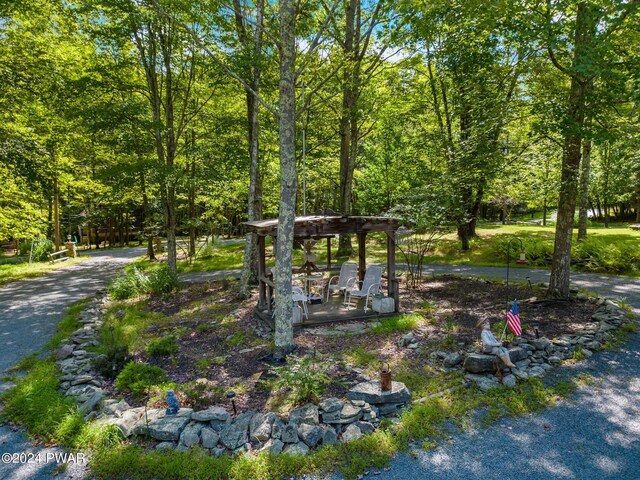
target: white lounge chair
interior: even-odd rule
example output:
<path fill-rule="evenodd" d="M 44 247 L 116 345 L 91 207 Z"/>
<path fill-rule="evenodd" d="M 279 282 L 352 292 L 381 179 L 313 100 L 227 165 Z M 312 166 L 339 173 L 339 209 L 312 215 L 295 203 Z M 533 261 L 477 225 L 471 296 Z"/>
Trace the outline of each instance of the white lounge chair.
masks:
<path fill-rule="evenodd" d="M 369 266 L 366 271 L 364 279 L 360 288 L 357 287 L 355 279 L 350 280 L 345 291 L 345 305 L 350 309 L 352 297 L 361 298 L 366 298 L 364 310 L 367 311 L 369 298 L 379 292 L 380 292 L 380 288 L 382 273 L 382 267 L 378 266 Z"/>
<path fill-rule="evenodd" d="M 342 290 L 346 290 L 349 280 L 354 280 L 357 276 L 357 264 L 350 262 L 344 262 L 341 266 L 340 273 L 339 275 L 333 276 L 329 279 L 329 282 L 327 288 L 327 302 L 332 291 L 342 292 Z M 337 278 L 337 283 L 332 284 L 332 281 L 336 280 Z"/>

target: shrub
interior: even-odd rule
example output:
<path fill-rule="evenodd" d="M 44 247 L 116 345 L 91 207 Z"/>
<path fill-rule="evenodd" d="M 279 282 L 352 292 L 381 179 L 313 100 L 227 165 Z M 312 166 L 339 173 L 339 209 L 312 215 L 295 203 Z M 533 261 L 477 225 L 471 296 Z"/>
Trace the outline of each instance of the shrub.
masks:
<path fill-rule="evenodd" d="M 29 257 L 30 253 L 33 261 L 44 261 L 48 259 L 48 254 L 54 252 L 54 244 L 51 240 L 41 237 L 40 237 L 33 240 L 33 250 L 31 253 L 32 242 L 30 241 L 21 242 L 19 245 L 19 251 L 21 256 Z"/>
<path fill-rule="evenodd" d="M 178 350 L 178 346 L 176 342 L 176 337 L 173 335 L 169 335 L 161 338 L 151 340 L 147 346 L 146 351 L 148 355 L 153 356 L 164 356 L 169 355 L 174 353 Z"/>
<path fill-rule="evenodd" d="M 147 292 L 150 287 L 150 280 L 136 267 L 132 267 L 134 268 L 124 274 L 117 277 L 110 283 L 107 290 L 113 299 L 122 300 L 131 298 L 139 294 Z"/>
<path fill-rule="evenodd" d="M 114 379 L 123 370 L 125 366 L 130 360 L 130 356 L 128 352 L 128 348 L 125 346 L 114 346 L 109 348 L 106 354 L 96 357 L 93 362 L 94 368 L 103 376 L 107 378 Z"/>
<path fill-rule="evenodd" d="M 327 373 L 328 365 L 324 362 L 312 357 L 301 357 L 293 355 L 288 355 L 286 365 L 271 367 L 269 372 L 277 377 L 273 382 L 273 386 L 278 389 L 285 387 L 290 388 L 293 399 L 296 403 L 315 400 L 324 392 L 327 385 L 331 382 L 331 378 Z"/>
<path fill-rule="evenodd" d="M 168 264 L 163 264 L 151 273 L 148 279 L 148 287 L 151 292 L 158 294 L 164 294 L 169 293 L 177 287 L 178 283 L 178 279 L 176 274 L 170 271 Z"/>
<path fill-rule="evenodd" d="M 153 386 L 167 382 L 168 378 L 165 372 L 162 368 L 145 364 L 137 363 L 131 360 L 124 368 L 116 378 L 115 384 L 118 389 L 122 391 L 128 389 L 135 395 L 139 397 L 143 396 L 146 390 Z"/>

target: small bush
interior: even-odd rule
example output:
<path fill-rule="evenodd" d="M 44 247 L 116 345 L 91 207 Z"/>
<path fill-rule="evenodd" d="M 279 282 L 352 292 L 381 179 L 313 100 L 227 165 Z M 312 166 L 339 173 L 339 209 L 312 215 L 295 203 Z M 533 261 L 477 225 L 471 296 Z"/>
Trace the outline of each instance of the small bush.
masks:
<path fill-rule="evenodd" d="M 30 241 L 21 242 L 19 245 L 19 249 L 20 255 L 28 258 L 30 254 L 33 261 L 43 261 L 48 260 L 48 254 L 54 252 L 54 243 L 50 240 L 42 237 L 34 239 L 33 244 L 33 251 L 31 251 L 32 242 Z"/>
<path fill-rule="evenodd" d="M 153 356 L 163 356 L 170 355 L 174 353 L 178 350 L 178 346 L 176 342 L 176 337 L 173 335 L 168 335 L 161 338 L 151 340 L 147 346 L 146 351 L 148 355 Z"/>
<path fill-rule="evenodd" d="M 93 360 L 93 367 L 104 377 L 112 379 L 116 378 L 126 365 L 131 359 L 128 350 L 126 346 L 113 346 L 107 350 L 106 354 L 98 356 Z"/>
<path fill-rule="evenodd" d="M 117 377 L 115 383 L 116 387 L 122 391 L 128 389 L 135 395 L 139 397 L 143 396 L 146 390 L 153 386 L 162 384 L 168 381 L 168 377 L 163 369 L 159 367 L 138 363 L 131 361 L 126 365 L 122 371 Z"/>
<path fill-rule="evenodd" d="M 331 381 L 331 377 L 326 373 L 328 365 L 324 362 L 312 357 L 300 357 L 293 355 L 289 355 L 285 365 L 270 368 L 269 372 L 277 377 L 273 382 L 273 386 L 278 389 L 285 387 L 290 388 L 294 402 L 312 401 L 316 399 L 324 392 L 326 387 Z"/>
<path fill-rule="evenodd" d="M 423 318 L 419 315 L 415 314 L 403 315 L 385 318 L 380 321 L 380 325 L 378 325 L 373 328 L 373 332 L 377 334 L 400 332 L 405 332 L 413 330 L 418 327 Z"/>
<path fill-rule="evenodd" d="M 115 278 L 109 285 L 107 290 L 113 299 L 118 300 L 128 299 L 145 292 L 149 291 L 150 287 L 150 280 L 136 267 L 135 267 L 126 273 Z"/>
<path fill-rule="evenodd" d="M 170 271 L 168 264 L 163 264 L 151 273 L 148 279 L 148 287 L 151 292 L 158 294 L 164 294 L 169 293 L 175 289 L 178 285 L 178 279 L 176 274 Z"/>

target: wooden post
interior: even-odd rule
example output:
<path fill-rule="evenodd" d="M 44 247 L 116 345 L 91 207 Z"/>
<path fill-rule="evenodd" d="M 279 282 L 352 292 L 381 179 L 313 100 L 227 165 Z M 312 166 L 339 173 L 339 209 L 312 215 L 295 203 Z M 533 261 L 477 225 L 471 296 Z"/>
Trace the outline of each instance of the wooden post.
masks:
<path fill-rule="evenodd" d="M 258 308 L 263 310 L 266 306 L 266 285 L 263 279 L 266 277 L 266 265 L 265 240 L 265 236 L 259 234 L 257 238 L 258 254 L 258 271 L 259 291 L 259 295 Z"/>
<path fill-rule="evenodd" d="M 394 298 L 395 308 L 395 313 L 399 312 L 399 282 L 396 276 L 396 264 L 395 249 L 396 245 L 395 240 L 395 232 L 387 232 L 387 265 L 388 287 L 388 297 Z"/>
<path fill-rule="evenodd" d="M 327 271 L 329 271 L 330 273 L 331 267 L 331 237 L 327 237 Z"/>
<path fill-rule="evenodd" d="M 359 247 L 359 252 L 358 256 L 359 264 L 359 280 L 361 283 L 364 279 L 366 268 L 366 232 L 362 232 L 357 234 Z"/>

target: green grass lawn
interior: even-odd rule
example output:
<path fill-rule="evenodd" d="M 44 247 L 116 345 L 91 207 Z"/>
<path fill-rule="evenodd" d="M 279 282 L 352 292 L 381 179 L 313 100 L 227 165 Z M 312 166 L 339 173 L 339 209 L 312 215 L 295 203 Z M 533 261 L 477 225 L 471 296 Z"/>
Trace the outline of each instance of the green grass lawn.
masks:
<path fill-rule="evenodd" d="M 67 261 L 51 264 L 48 262 L 34 262 L 30 264 L 25 262 L 21 263 L 4 263 L 0 264 L 0 286 L 11 282 L 45 275 L 49 272 L 55 270 L 79 263 L 90 258 L 86 256 L 80 256 L 75 259 L 71 259 Z"/>
<path fill-rule="evenodd" d="M 427 263 L 462 264 L 485 266 L 504 266 L 506 261 L 506 244 L 512 237 L 518 237 L 523 241 L 529 262 L 525 267 L 549 268 L 553 250 L 555 226 L 544 227 L 537 225 L 515 224 L 517 225 L 480 225 L 477 229 L 478 237 L 471 240 L 471 250 L 464 252 L 460 250 L 460 244 L 454 233 L 446 235 L 439 243 L 434 253 L 426 258 Z M 579 270 L 635 276 L 640 276 L 640 231 L 632 230 L 625 225 L 617 225 L 609 228 L 599 227 L 591 227 L 588 231 L 587 242 L 577 243 L 577 229 L 574 229 L 573 248 L 572 255 L 576 263 L 575 268 Z M 512 259 L 517 255 L 516 242 L 512 242 Z M 514 268 L 521 266 L 513 263 Z"/>
<path fill-rule="evenodd" d="M 506 262 L 506 244 L 513 236 L 523 240 L 529 263 L 521 266 L 526 268 L 549 268 L 554 242 L 555 226 L 546 226 L 522 224 L 501 225 L 497 224 L 481 224 L 477 229 L 478 237 L 471 240 L 471 249 L 463 252 L 454 232 L 444 235 L 435 248 L 425 259 L 425 263 L 436 263 L 487 266 L 504 266 Z M 616 225 L 609 228 L 594 226 L 589 229 L 587 242 L 577 243 L 577 229 L 574 229 L 573 256 L 575 261 L 574 268 L 578 270 L 640 277 L 640 231 L 632 230 L 625 225 Z M 179 270 L 183 272 L 205 271 L 242 268 L 244 253 L 244 243 L 209 246 L 206 256 L 201 256 L 191 262 L 183 261 L 179 262 Z M 384 234 L 375 233 L 367 235 L 367 263 L 386 263 L 386 239 Z M 337 265 L 345 261 L 357 262 L 357 239 L 352 237 L 354 254 L 347 258 L 336 258 L 337 240 L 332 242 L 332 264 Z M 321 240 L 315 246 L 313 251 L 317 256 L 317 264 L 326 265 L 326 240 Z M 269 242 L 267 248 L 267 267 L 273 266 L 276 262 Z M 294 265 L 302 265 L 302 251 L 297 248 L 294 252 Z M 402 264 L 406 260 L 399 249 L 396 256 L 398 262 Z M 518 251 L 512 242 L 512 259 L 517 258 Z M 513 262 L 513 268 L 521 267 Z"/>

